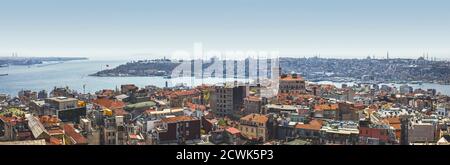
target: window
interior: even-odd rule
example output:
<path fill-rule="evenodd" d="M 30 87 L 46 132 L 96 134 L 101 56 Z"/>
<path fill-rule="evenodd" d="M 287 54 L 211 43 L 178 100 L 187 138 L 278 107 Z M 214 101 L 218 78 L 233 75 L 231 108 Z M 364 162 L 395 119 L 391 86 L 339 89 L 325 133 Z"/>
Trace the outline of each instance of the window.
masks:
<path fill-rule="evenodd" d="M 190 127 L 189 126 L 189 122 L 186 122 L 186 128 Z"/>

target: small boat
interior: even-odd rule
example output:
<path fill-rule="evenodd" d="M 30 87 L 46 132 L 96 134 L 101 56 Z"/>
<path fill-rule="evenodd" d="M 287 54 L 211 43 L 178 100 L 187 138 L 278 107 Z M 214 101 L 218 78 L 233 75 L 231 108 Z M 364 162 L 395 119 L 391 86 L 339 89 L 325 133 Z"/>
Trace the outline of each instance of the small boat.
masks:
<path fill-rule="evenodd" d="M 7 76 L 9 74 L 0 74 L 0 76 Z"/>
<path fill-rule="evenodd" d="M 9 64 L 0 64 L 0 68 L 3 67 L 9 67 Z"/>

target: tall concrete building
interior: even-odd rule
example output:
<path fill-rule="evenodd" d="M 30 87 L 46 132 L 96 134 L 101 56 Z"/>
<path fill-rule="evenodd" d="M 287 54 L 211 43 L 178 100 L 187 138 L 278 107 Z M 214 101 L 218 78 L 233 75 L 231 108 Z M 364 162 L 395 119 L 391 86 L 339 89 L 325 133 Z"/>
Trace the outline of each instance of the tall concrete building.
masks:
<path fill-rule="evenodd" d="M 225 84 L 222 86 L 217 86 L 214 88 L 212 101 L 212 105 L 211 106 L 214 114 L 218 117 L 229 117 L 233 119 L 238 119 L 240 118 L 239 114 L 243 107 L 244 99 L 248 96 L 249 88 L 247 85 L 239 85 L 235 84 Z"/>
<path fill-rule="evenodd" d="M 86 114 L 86 106 L 84 102 L 79 101 L 79 100 L 74 98 L 60 97 L 53 97 L 51 98 L 47 98 L 44 100 L 44 104 L 36 104 L 38 105 L 34 107 L 38 109 L 45 109 L 43 110 L 42 110 L 43 114 L 38 114 L 41 115 L 54 115 L 58 116 L 58 118 L 65 122 L 67 121 L 71 121 L 76 123 L 79 122 L 81 116 L 85 116 Z"/>

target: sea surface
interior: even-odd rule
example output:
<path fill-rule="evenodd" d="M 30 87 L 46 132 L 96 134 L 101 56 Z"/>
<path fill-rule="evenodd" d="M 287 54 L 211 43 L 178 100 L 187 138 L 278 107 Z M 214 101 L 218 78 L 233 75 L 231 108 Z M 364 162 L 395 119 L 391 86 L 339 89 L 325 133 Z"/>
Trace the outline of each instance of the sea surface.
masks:
<path fill-rule="evenodd" d="M 140 87 L 144 87 L 148 85 L 152 85 L 160 87 L 168 86 L 173 86 L 182 83 L 187 85 L 214 84 L 226 81 L 234 81 L 234 79 L 210 78 L 203 79 L 183 78 L 167 79 L 163 77 L 101 77 L 87 76 L 103 69 L 113 68 L 119 65 L 128 62 L 126 61 L 105 61 L 83 60 L 73 61 L 54 63 L 47 63 L 38 65 L 26 66 L 12 66 L 0 68 L 0 74 L 9 74 L 6 76 L 0 76 L 0 93 L 5 93 L 14 96 L 16 96 L 20 90 L 25 90 L 27 89 L 35 91 L 45 90 L 50 91 L 55 87 L 68 87 L 82 93 L 92 93 L 104 89 L 114 89 L 122 84 L 134 84 Z M 408 84 L 415 89 L 418 88 L 426 89 L 433 88 L 442 93 L 443 94 L 450 95 L 450 85 L 444 85 L 428 83 L 423 83 L 422 85 L 416 84 Z M 324 84 L 333 84 L 340 88 L 343 83 L 338 83 L 326 81 L 317 83 Z M 402 84 L 387 84 L 387 85 L 399 87 Z M 241 82 L 246 80 L 237 80 Z M 348 85 L 352 85 L 352 83 L 347 83 Z"/>
<path fill-rule="evenodd" d="M 128 61 L 104 61 L 82 60 L 76 60 L 78 61 L 73 61 L 54 63 L 49 63 L 27 66 L 18 66 L 12 65 L 0 68 L 0 74 L 9 74 L 6 76 L 0 76 L 0 93 L 5 93 L 15 97 L 20 90 L 31 90 L 36 91 L 45 90 L 49 92 L 55 87 L 68 87 L 82 93 L 92 93 L 104 89 L 116 89 L 117 86 L 119 89 L 121 84 L 134 84 L 140 87 L 144 87 L 148 85 L 152 85 L 160 87 L 165 87 L 167 81 L 167 86 L 171 87 L 171 86 L 183 84 L 186 85 L 215 84 L 220 83 L 225 81 L 229 83 L 235 79 L 212 78 L 200 79 L 196 79 L 188 77 L 169 79 L 162 77 L 101 77 L 89 76 L 89 75 L 105 69 L 111 69 L 119 65 L 126 63 Z"/>

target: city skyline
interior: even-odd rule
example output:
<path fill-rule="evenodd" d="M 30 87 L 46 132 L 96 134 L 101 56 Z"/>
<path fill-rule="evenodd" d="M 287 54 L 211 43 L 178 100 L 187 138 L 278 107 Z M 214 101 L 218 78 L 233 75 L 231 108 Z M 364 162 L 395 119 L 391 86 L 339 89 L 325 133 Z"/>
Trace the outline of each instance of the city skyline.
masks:
<path fill-rule="evenodd" d="M 278 50 L 281 56 L 296 57 L 312 57 L 318 55 L 325 58 L 364 58 L 368 56 L 385 59 L 387 51 L 394 58 L 416 58 L 428 53 L 430 57 L 447 58 L 450 54 L 449 41 L 445 38 L 449 35 L 450 23 L 450 12 L 445 9 L 449 2 L 439 0 L 429 1 L 379 1 L 375 2 L 347 0 L 343 1 L 312 2 L 287 0 L 282 2 L 274 1 L 265 2 L 236 0 L 215 2 L 200 0 L 188 1 L 143 1 L 137 0 L 129 2 L 111 1 L 89 1 L 63 2 L 47 0 L 36 2 L 27 0 L 25 4 L 17 1 L 3 2 L 0 12 L 0 46 L 0 56 L 10 56 L 12 52 L 16 52 L 21 56 L 81 56 L 93 59 L 124 59 L 161 58 L 177 50 L 191 50 L 194 42 L 202 42 L 208 48 L 222 50 Z"/>

